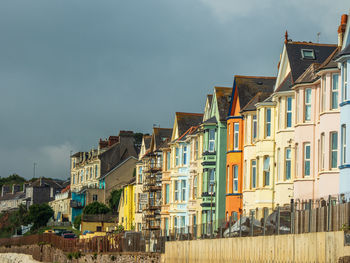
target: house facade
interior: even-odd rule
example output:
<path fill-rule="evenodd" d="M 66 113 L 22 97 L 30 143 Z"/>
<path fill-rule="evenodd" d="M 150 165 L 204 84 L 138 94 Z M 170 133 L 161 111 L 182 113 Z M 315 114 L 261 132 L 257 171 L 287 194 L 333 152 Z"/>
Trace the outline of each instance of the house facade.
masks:
<path fill-rule="evenodd" d="M 210 227 L 208 229 L 202 228 L 202 234 L 206 234 L 216 228 L 225 221 L 226 177 L 226 162 L 227 140 L 227 129 L 226 118 L 228 114 L 232 91 L 232 88 L 222 87 L 215 87 L 213 95 L 210 104 L 207 97 L 207 99 L 201 131 L 203 132 L 203 150 L 202 157 L 203 175 L 202 195 L 201 193 L 202 200 L 201 204 L 202 208 L 202 223 L 203 223 Z"/>
<path fill-rule="evenodd" d="M 119 202 L 118 213 L 118 223 L 124 227 L 124 230 L 128 231 L 135 230 L 135 206 L 136 208 L 135 201 L 135 191 L 134 193 L 135 185 L 135 179 L 137 178 L 133 178 L 128 184 L 123 187 L 123 192 Z"/>
<path fill-rule="evenodd" d="M 244 148 L 250 144 L 245 145 L 245 140 L 246 134 L 250 133 L 250 130 L 245 130 L 247 126 L 243 112 L 247 112 L 251 111 L 250 105 L 263 95 L 272 91 L 275 78 L 271 77 L 239 76 L 235 76 L 234 79 L 229 112 L 229 116 L 227 118 L 227 144 L 226 177 L 226 221 L 231 220 L 236 222 L 243 211 L 243 181 L 244 159 Z M 256 138 L 255 136 L 253 141 L 249 140 L 250 143 L 255 143 Z M 257 129 L 256 122 L 254 128 Z"/>

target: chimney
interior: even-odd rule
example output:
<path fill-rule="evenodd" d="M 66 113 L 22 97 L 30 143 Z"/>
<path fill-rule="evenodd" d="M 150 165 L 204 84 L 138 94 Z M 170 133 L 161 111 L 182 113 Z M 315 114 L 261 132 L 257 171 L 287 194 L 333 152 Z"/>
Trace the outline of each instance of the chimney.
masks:
<path fill-rule="evenodd" d="M 8 185 L 3 185 L 2 188 L 1 196 L 3 196 L 7 194 L 8 193 L 10 193 L 10 186 Z"/>
<path fill-rule="evenodd" d="M 108 147 L 108 142 L 109 141 L 100 139 L 99 144 L 99 149 L 102 149 Z"/>
<path fill-rule="evenodd" d="M 23 192 L 26 193 L 26 188 L 30 185 L 28 183 L 24 183 L 23 186 Z"/>
<path fill-rule="evenodd" d="M 338 28 L 338 45 L 340 48 L 343 44 L 343 40 L 346 27 L 348 18 L 348 15 L 344 14 L 341 17 L 341 22 Z"/>
<path fill-rule="evenodd" d="M 287 44 L 288 42 L 288 31 L 286 30 L 285 34 L 285 38 L 284 43 Z"/>
<path fill-rule="evenodd" d="M 14 194 L 20 191 L 20 185 L 14 184 L 12 186 L 12 194 Z"/>
<path fill-rule="evenodd" d="M 111 146 L 119 142 L 119 136 L 110 136 L 108 140 L 108 146 Z"/>

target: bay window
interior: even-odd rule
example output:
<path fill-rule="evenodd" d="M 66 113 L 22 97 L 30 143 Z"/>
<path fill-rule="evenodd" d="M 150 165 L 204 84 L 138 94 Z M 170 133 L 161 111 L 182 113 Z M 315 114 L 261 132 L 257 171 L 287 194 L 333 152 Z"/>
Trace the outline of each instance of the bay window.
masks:
<path fill-rule="evenodd" d="M 256 142 L 255 141 L 257 137 L 257 115 L 253 115 L 252 118 L 252 142 Z"/>
<path fill-rule="evenodd" d="M 233 168 L 233 192 L 238 192 L 238 165 L 234 165 Z"/>
<path fill-rule="evenodd" d="M 266 110 L 266 120 L 265 133 L 265 137 L 270 137 L 271 135 L 271 110 L 272 109 L 268 108 Z"/>
<path fill-rule="evenodd" d="M 311 148 L 310 143 L 305 143 L 304 146 L 304 176 L 310 176 L 311 172 L 310 168 L 311 156 Z"/>
<path fill-rule="evenodd" d="M 342 164 L 346 164 L 346 126 L 344 123 L 341 128 L 341 143 L 342 159 Z"/>
<path fill-rule="evenodd" d="M 286 127 L 288 128 L 292 127 L 292 97 L 287 97 L 286 114 Z"/>
<path fill-rule="evenodd" d="M 264 186 L 269 186 L 270 184 L 270 158 L 271 157 L 267 156 L 264 159 L 263 167 L 264 175 Z"/>
<path fill-rule="evenodd" d="M 338 84 L 339 74 L 333 74 L 332 77 L 332 84 L 331 101 L 331 109 L 337 109 L 338 107 Z"/>
<path fill-rule="evenodd" d="M 234 150 L 238 150 L 239 146 L 239 123 L 234 123 Z"/>
<path fill-rule="evenodd" d="M 252 188 L 256 188 L 257 182 L 257 165 L 256 160 L 252 160 L 251 163 L 251 186 Z"/>
<path fill-rule="evenodd" d="M 291 148 L 287 147 L 289 148 L 286 148 L 285 153 L 285 178 L 286 180 L 290 180 L 291 178 Z"/>
<path fill-rule="evenodd" d="M 338 133 L 336 132 L 331 132 L 330 135 L 330 163 L 331 169 L 333 169 L 337 168 L 337 164 L 338 148 Z"/>
<path fill-rule="evenodd" d="M 305 99 L 304 108 L 305 106 L 304 111 L 304 120 L 306 121 L 310 121 L 311 119 L 311 90 L 312 89 L 309 88 L 305 89 Z"/>
<path fill-rule="evenodd" d="M 209 132 L 209 152 L 214 152 L 215 150 L 215 131 L 214 129 L 210 129 Z"/>

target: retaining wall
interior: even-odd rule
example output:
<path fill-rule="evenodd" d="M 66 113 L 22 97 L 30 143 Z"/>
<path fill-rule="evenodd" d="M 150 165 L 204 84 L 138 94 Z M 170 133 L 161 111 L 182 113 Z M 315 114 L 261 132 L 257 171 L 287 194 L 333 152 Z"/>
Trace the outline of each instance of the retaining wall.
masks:
<path fill-rule="evenodd" d="M 336 232 L 324 232 L 288 235 L 232 238 L 214 239 L 187 241 L 182 241 L 166 242 L 164 258 L 165 263 L 189 262 L 194 263 L 229 262 L 326 262 L 324 263 L 338 262 L 340 259 L 350 255 L 350 246 L 344 246 L 344 232 L 338 231 Z"/>

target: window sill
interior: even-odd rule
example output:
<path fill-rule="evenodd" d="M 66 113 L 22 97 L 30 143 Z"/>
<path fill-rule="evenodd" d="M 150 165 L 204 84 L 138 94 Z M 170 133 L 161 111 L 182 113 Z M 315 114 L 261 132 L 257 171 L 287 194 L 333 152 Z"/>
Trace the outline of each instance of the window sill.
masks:
<path fill-rule="evenodd" d="M 310 122 L 299 123 L 295 125 L 295 129 L 296 128 L 300 126 L 315 126 L 315 123 L 314 123 L 310 121 Z"/>
<path fill-rule="evenodd" d="M 294 182 L 303 181 L 315 181 L 315 178 L 311 177 L 312 176 L 309 176 L 301 178 L 296 178 L 295 177 Z"/>
<path fill-rule="evenodd" d="M 276 133 L 278 134 L 284 132 L 294 132 L 294 127 L 290 127 L 292 128 L 279 129 Z"/>

